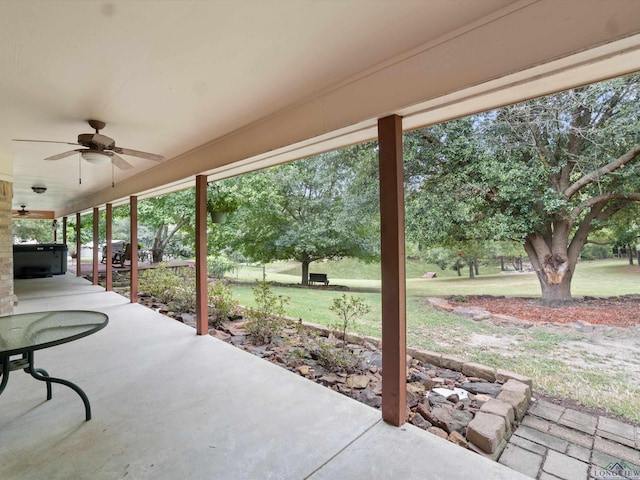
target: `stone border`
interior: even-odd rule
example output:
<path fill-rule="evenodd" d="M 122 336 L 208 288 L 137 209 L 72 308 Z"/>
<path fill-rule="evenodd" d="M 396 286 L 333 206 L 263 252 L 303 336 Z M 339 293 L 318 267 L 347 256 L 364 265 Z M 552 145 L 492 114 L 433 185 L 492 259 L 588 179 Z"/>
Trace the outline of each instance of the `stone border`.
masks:
<path fill-rule="evenodd" d="M 458 444 L 495 461 L 499 458 L 513 432 L 528 410 L 531 400 L 533 383 L 531 378 L 503 369 L 497 369 L 473 362 L 468 362 L 455 356 L 407 347 L 406 354 L 419 361 L 438 367 L 459 372 L 468 377 L 474 377 L 489 382 L 501 384 L 501 390 L 496 398 L 488 398 L 468 425 L 466 433 L 466 442 L 459 439 L 460 435 L 449 434 L 447 438 L 454 443 Z M 381 340 L 374 337 L 356 335 L 348 332 L 345 340 L 351 343 L 359 344 L 370 343 L 381 349 Z M 284 317 L 288 320 L 302 325 L 306 328 L 326 337 L 335 332 L 331 329 L 320 325 L 303 322 L 299 319 Z M 421 415 L 429 417 L 429 413 L 423 410 Z"/>

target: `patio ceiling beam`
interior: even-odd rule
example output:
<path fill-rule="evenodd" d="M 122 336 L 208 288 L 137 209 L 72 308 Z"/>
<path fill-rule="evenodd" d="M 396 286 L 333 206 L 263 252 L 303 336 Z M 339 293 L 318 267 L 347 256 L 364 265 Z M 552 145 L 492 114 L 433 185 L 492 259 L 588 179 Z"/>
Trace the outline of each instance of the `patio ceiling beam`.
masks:
<path fill-rule="evenodd" d="M 404 214 L 404 178 L 402 148 L 402 118 L 395 114 L 378 120 L 381 242 L 382 300 L 382 413 L 384 421 L 395 426 L 400 426 L 406 422 L 406 308 Z"/>

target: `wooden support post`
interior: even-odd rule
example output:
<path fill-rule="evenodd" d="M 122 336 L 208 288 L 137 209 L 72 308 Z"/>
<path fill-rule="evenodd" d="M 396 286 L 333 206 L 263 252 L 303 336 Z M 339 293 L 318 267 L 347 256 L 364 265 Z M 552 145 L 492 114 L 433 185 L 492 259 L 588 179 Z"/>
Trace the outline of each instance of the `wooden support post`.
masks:
<path fill-rule="evenodd" d="M 404 179 L 402 151 L 402 118 L 395 114 L 378 120 L 381 230 L 382 309 L 382 415 L 384 421 L 395 426 L 400 426 L 406 422 L 406 292 L 405 269 L 404 214 Z"/>
<path fill-rule="evenodd" d="M 130 303 L 137 303 L 138 298 L 138 283 L 139 279 L 138 270 L 138 203 L 137 196 L 130 196 L 130 231 L 131 253 L 131 258 L 130 262 L 131 266 L 130 273 Z"/>
<path fill-rule="evenodd" d="M 99 211 L 98 207 L 93 207 L 93 251 L 92 274 L 93 278 L 92 285 L 98 285 L 99 283 L 98 279 L 99 273 L 99 240 Z"/>
<path fill-rule="evenodd" d="M 76 214 L 76 277 L 80 277 L 82 273 L 81 270 L 82 265 L 81 262 L 81 216 L 78 211 Z"/>
<path fill-rule="evenodd" d="M 196 290 L 196 330 L 198 335 L 204 335 L 208 334 L 208 300 L 207 255 L 207 179 L 207 175 L 198 175 L 196 178 L 196 198 L 195 205 L 196 215 L 195 237 Z"/>
<path fill-rule="evenodd" d="M 53 243 L 57 243 L 57 219 L 54 219 L 52 223 L 53 235 Z"/>
<path fill-rule="evenodd" d="M 112 262 L 113 257 L 112 236 L 112 204 L 107 202 L 106 207 L 106 221 L 105 219 L 106 227 L 106 269 L 105 267 L 106 280 L 105 291 L 112 291 L 112 286 L 113 282 L 112 275 L 113 271 Z"/>
<path fill-rule="evenodd" d="M 63 244 L 67 245 L 67 239 L 68 241 L 67 234 L 67 218 L 65 215 L 63 218 Z"/>

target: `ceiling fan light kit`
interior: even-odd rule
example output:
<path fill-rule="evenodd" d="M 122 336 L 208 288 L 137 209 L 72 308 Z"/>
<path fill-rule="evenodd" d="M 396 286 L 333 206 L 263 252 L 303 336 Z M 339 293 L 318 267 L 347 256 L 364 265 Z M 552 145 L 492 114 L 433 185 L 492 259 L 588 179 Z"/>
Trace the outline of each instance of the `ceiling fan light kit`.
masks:
<path fill-rule="evenodd" d="M 80 152 L 83 159 L 92 164 L 97 165 L 102 165 L 108 163 L 111 159 L 111 157 L 105 153 L 97 151 L 91 150 L 85 150 Z"/>
<path fill-rule="evenodd" d="M 42 194 L 46 192 L 47 188 L 44 186 L 33 186 L 31 187 L 34 193 L 38 194 Z"/>

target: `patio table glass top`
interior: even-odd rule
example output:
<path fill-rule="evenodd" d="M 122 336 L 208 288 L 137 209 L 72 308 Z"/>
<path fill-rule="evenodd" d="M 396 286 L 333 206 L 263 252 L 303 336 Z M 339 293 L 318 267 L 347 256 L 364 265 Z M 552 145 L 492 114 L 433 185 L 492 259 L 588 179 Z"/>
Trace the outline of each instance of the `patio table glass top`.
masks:
<path fill-rule="evenodd" d="M 105 327 L 109 321 L 106 314 L 100 312 L 79 310 L 63 310 L 59 311 L 37 312 L 4 316 L 0 317 L 0 355 L 8 356 L 30 352 L 75 340 L 91 334 Z"/>

